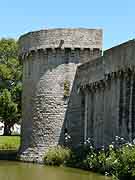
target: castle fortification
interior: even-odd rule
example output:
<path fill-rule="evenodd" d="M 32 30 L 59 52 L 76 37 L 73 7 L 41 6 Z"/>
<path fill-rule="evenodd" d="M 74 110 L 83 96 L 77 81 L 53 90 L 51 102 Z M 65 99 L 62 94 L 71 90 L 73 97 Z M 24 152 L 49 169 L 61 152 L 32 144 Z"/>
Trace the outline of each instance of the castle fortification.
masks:
<path fill-rule="evenodd" d="M 23 62 L 23 95 L 22 100 L 23 110 L 22 133 L 22 138 L 21 147 L 19 153 L 20 159 L 26 161 L 42 162 L 44 154 L 48 149 L 50 147 L 58 145 L 58 144 L 63 145 L 67 144 L 71 146 L 77 146 L 78 144 L 86 142 L 88 138 L 92 139 L 95 147 L 99 148 L 112 142 L 116 136 L 124 137 L 126 140 L 131 141 L 135 138 L 135 41 L 132 40 L 107 50 L 102 54 L 102 31 L 95 29 L 53 29 L 51 30 L 45 30 L 29 33 L 21 37 L 19 41 L 20 47 L 20 56 Z M 65 134 L 69 134 L 71 137 L 67 143 L 67 136 L 65 139 Z"/>
<path fill-rule="evenodd" d="M 19 39 L 20 53 L 21 60 L 23 61 L 23 84 L 22 107 L 23 113 L 21 146 L 19 154 L 21 160 L 26 161 L 42 162 L 44 153 L 50 147 L 65 143 L 64 134 L 71 131 L 73 135 L 73 141 L 79 142 L 79 140 L 83 140 L 82 128 L 83 120 L 83 110 L 81 102 L 81 96 L 72 90 L 74 85 L 76 91 L 78 88 L 75 83 L 75 76 L 78 65 L 92 61 L 96 58 L 101 56 L 102 44 L 102 30 L 94 29 L 51 29 L 49 30 L 43 30 L 29 33 L 23 36 Z M 73 105 L 70 104 L 73 99 Z M 74 126 L 76 123 L 76 129 Z M 79 129 L 77 129 L 79 123 Z M 75 132 L 73 132 L 75 128 Z"/>
<path fill-rule="evenodd" d="M 68 118 L 69 124 L 69 128 L 70 134 L 73 138 L 73 145 L 75 145 L 77 141 L 85 142 L 89 137 L 93 140 L 95 147 L 100 148 L 108 145 L 115 141 L 115 136 L 121 137 L 130 142 L 135 139 L 135 40 L 131 40 L 129 41 L 105 51 L 104 50 L 103 56 L 96 59 L 83 64 L 78 67 L 75 80 L 75 85 L 72 90 L 75 97 L 76 94 L 76 99 L 80 98 L 80 102 L 78 101 L 80 105 L 82 112 L 82 116 L 78 122 L 77 112 L 72 113 L 72 117 Z M 74 98 L 70 98 L 69 109 L 72 110 L 76 105 L 76 101 Z"/>

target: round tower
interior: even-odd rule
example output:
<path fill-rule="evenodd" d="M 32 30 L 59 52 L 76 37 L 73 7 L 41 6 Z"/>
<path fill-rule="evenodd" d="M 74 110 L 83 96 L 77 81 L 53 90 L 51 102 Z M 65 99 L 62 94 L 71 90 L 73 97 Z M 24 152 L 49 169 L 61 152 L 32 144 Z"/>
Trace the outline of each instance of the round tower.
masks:
<path fill-rule="evenodd" d="M 68 106 L 68 102 L 74 79 L 76 71 L 77 65 L 81 63 L 84 63 L 96 57 L 101 56 L 102 40 L 102 31 L 95 29 L 85 29 L 53 29 L 31 32 L 20 37 L 19 41 L 20 53 L 21 60 L 23 61 L 23 84 L 22 107 L 23 114 L 22 121 L 22 132 L 21 145 L 19 153 L 20 159 L 26 161 L 31 161 L 42 162 L 44 153 L 49 147 L 60 144 L 64 144 L 64 132 L 66 128 L 65 121 L 65 116 Z"/>

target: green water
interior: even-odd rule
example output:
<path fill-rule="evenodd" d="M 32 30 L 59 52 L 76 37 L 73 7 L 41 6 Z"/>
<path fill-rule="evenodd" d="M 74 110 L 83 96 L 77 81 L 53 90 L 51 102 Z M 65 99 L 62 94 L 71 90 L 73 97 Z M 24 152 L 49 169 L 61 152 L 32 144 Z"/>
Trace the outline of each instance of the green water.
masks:
<path fill-rule="evenodd" d="M 25 163 L 16 162 L 6 161 L 0 161 L 0 180 L 110 180 L 110 178 L 106 177 L 93 173 L 81 170 L 71 168 L 57 167 L 50 167 L 41 165 Z"/>

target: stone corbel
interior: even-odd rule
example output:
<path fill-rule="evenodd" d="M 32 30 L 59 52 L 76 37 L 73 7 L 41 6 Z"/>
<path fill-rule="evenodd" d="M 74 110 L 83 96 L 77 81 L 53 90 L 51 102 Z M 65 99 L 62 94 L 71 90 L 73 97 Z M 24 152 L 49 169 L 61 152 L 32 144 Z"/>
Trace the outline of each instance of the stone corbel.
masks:
<path fill-rule="evenodd" d="M 77 94 L 80 94 L 81 88 L 81 86 L 78 86 L 77 89 Z"/>
<path fill-rule="evenodd" d="M 47 49 L 44 49 L 43 51 L 44 55 L 47 55 Z"/>
<path fill-rule="evenodd" d="M 22 60 L 25 60 L 25 53 L 22 53 L 20 56 Z"/>
<path fill-rule="evenodd" d="M 96 81 L 94 84 L 95 91 L 96 89 L 96 92 L 98 88 L 97 83 Z"/>
<path fill-rule="evenodd" d="M 56 54 L 56 49 L 54 48 L 52 48 L 52 54 L 55 58 Z"/>
<path fill-rule="evenodd" d="M 101 89 L 104 90 L 105 88 L 105 84 L 103 80 L 101 80 Z"/>
<path fill-rule="evenodd" d="M 127 80 L 128 79 L 130 75 L 129 70 L 127 67 L 125 69 L 124 76 Z"/>
<path fill-rule="evenodd" d="M 111 77 L 113 79 L 115 79 L 117 77 L 117 73 L 116 72 L 112 72 Z"/>
<path fill-rule="evenodd" d="M 135 67 L 133 65 L 132 70 L 132 74 L 135 75 Z"/>
<path fill-rule="evenodd" d="M 92 92 L 92 88 L 90 84 L 89 87 L 89 91 Z"/>
<path fill-rule="evenodd" d="M 120 71 L 119 69 L 116 73 L 117 77 L 120 78 L 121 78 L 123 74 L 123 70 L 121 69 Z"/>
<path fill-rule="evenodd" d="M 104 88 L 108 88 L 108 80 L 107 82 L 104 78 L 103 83 L 104 81 Z"/>
<path fill-rule="evenodd" d="M 107 80 L 108 78 L 108 74 L 106 74 L 108 73 L 104 74 L 104 79 Z"/>

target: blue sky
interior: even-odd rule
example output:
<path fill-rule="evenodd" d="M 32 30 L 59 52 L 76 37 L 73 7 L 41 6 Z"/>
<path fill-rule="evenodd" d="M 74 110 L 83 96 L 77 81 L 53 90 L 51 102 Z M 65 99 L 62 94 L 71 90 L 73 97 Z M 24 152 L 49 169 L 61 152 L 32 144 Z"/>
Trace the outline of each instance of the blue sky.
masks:
<path fill-rule="evenodd" d="M 74 27 L 97 28 L 102 28 L 104 33 L 103 49 L 106 49 L 121 43 L 130 39 L 135 38 L 135 0 L 1 0 L 0 5 L 0 38 L 5 37 L 12 37 L 17 38 L 21 35 L 27 32 L 42 29 L 48 28 L 63 27 L 69 27 L 74 28 Z"/>

